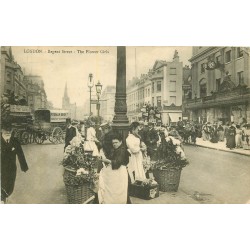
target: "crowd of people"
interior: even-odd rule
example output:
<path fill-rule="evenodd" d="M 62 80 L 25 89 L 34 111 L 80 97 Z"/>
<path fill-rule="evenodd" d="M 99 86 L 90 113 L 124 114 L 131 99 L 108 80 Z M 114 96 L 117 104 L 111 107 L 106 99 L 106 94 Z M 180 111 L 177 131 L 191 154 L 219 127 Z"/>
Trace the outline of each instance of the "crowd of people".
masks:
<path fill-rule="evenodd" d="M 249 127 L 247 123 L 237 124 L 233 122 L 229 123 L 228 121 L 224 126 L 221 122 L 212 124 L 208 122 L 202 125 L 202 139 L 205 141 L 209 141 L 213 143 L 224 142 L 226 143 L 226 147 L 232 150 L 232 149 L 237 148 L 246 148 L 246 145 L 250 144 L 249 143 L 249 132 L 248 127 Z"/>
<path fill-rule="evenodd" d="M 148 177 L 149 179 L 150 169 L 144 165 L 146 159 L 147 160 L 156 161 L 160 150 L 158 150 L 161 144 L 161 140 L 169 136 L 181 144 L 181 138 L 176 129 L 172 128 L 169 130 L 162 126 L 160 130 L 155 128 L 155 124 L 151 122 L 145 125 L 143 121 L 138 122 L 133 122 L 130 124 L 128 136 L 127 135 L 125 142 L 120 134 L 113 130 L 110 124 L 106 123 L 101 124 L 100 128 L 101 132 L 95 129 L 95 125 L 94 122 L 88 122 L 89 125 L 69 123 L 66 131 L 65 148 L 75 136 L 82 136 L 84 143 L 84 152 L 90 152 L 97 158 L 99 179 L 98 190 L 95 197 L 95 203 L 109 203 L 131 203 L 128 193 L 128 185 L 137 181 L 145 181 Z M 183 147 L 180 149 L 184 155 Z"/>
<path fill-rule="evenodd" d="M 208 122 L 202 123 L 197 123 L 186 121 L 182 121 L 180 117 L 177 123 L 176 129 L 183 141 L 189 143 L 196 143 L 196 138 L 202 138 L 203 141 L 209 141 L 212 143 L 225 142 L 227 148 L 231 149 L 236 148 L 240 148 L 249 149 L 249 135 L 250 137 L 249 129 L 249 125 L 244 118 L 241 123 L 228 122 L 224 124 L 220 121 L 212 123 Z"/>

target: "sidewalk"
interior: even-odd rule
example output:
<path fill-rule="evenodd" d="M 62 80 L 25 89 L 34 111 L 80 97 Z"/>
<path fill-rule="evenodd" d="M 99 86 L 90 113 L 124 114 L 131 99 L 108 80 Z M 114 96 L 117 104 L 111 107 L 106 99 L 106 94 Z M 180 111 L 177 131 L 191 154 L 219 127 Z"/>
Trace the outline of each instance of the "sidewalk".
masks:
<path fill-rule="evenodd" d="M 231 152 L 231 153 L 235 153 L 243 155 L 250 156 L 250 150 L 248 150 L 241 148 L 235 148 L 231 150 L 230 149 L 226 147 L 226 143 L 225 141 L 216 143 L 212 143 L 209 141 L 203 141 L 203 139 L 201 138 L 196 138 L 196 146 L 198 146 L 208 148 L 224 151 Z M 188 143 L 192 145 L 194 144 Z"/>

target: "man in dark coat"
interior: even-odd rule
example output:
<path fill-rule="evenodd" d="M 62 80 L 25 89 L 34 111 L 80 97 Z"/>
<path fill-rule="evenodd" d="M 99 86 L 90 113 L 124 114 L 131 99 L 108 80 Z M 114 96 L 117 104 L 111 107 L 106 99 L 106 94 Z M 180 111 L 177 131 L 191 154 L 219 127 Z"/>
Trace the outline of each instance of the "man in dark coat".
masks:
<path fill-rule="evenodd" d="M 18 158 L 20 165 L 22 171 L 25 172 L 28 170 L 28 166 L 25 157 L 20 143 L 17 138 L 14 137 L 12 131 L 11 123 L 4 123 L 2 124 L 1 133 L 1 201 L 5 203 L 7 198 L 11 195 L 14 189 L 15 182 L 16 178 L 16 173 L 17 169 L 16 162 L 16 156 L 18 156 Z"/>
<path fill-rule="evenodd" d="M 141 138 L 141 142 L 142 140 L 145 144 L 146 139 L 147 129 L 145 126 L 145 123 L 142 121 L 138 122 L 140 123 L 138 134 L 139 134 Z"/>
<path fill-rule="evenodd" d="M 148 125 L 148 131 L 146 132 L 145 143 L 147 147 L 147 152 L 149 157 L 150 155 L 151 160 L 156 160 L 157 150 L 157 143 L 159 139 L 158 133 L 157 132 L 154 128 L 154 124 L 151 122 L 149 122 Z"/>
<path fill-rule="evenodd" d="M 226 146 L 228 149 L 229 147 L 231 151 L 234 147 L 235 149 L 236 144 L 235 140 L 236 130 L 234 126 L 233 127 L 233 123 L 228 129 L 227 134 L 227 139 Z"/>
<path fill-rule="evenodd" d="M 65 139 L 65 143 L 64 150 L 65 152 L 65 148 L 69 145 L 70 145 L 70 141 L 76 136 L 76 128 L 72 126 L 71 121 L 69 118 L 67 121 L 67 125 Z"/>

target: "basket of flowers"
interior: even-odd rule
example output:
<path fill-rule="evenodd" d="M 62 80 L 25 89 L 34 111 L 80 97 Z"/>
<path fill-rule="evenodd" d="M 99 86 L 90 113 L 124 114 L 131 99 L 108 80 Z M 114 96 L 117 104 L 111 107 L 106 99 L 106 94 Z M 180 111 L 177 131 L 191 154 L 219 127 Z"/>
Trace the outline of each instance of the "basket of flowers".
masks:
<path fill-rule="evenodd" d="M 93 198 L 94 194 L 94 188 L 97 178 L 98 178 L 95 167 L 95 158 L 89 152 L 85 152 L 81 141 L 76 136 L 70 143 L 70 145 L 66 147 L 62 164 L 64 167 L 64 171 L 63 178 L 65 185 L 68 199 L 68 203 L 73 204 L 82 204 Z"/>
<path fill-rule="evenodd" d="M 183 149 L 180 140 L 177 139 L 171 136 L 167 136 L 163 135 L 161 138 L 161 144 L 158 150 L 158 160 L 152 163 L 153 172 L 155 179 L 159 185 L 160 191 L 167 192 L 176 192 L 178 189 L 180 181 L 181 172 L 183 168 L 188 165 L 188 160 L 187 160 Z"/>

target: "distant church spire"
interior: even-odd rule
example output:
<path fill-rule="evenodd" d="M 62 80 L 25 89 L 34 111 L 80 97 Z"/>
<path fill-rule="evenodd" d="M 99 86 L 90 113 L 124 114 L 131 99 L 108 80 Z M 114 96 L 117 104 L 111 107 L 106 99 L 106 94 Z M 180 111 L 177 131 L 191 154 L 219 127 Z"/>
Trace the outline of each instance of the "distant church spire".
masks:
<path fill-rule="evenodd" d="M 70 100 L 68 96 L 67 85 L 67 81 L 65 85 L 64 95 L 62 99 L 62 108 L 65 109 L 70 109 Z"/>
<path fill-rule="evenodd" d="M 67 82 L 66 81 L 64 93 L 64 98 L 68 98 L 67 86 Z"/>

